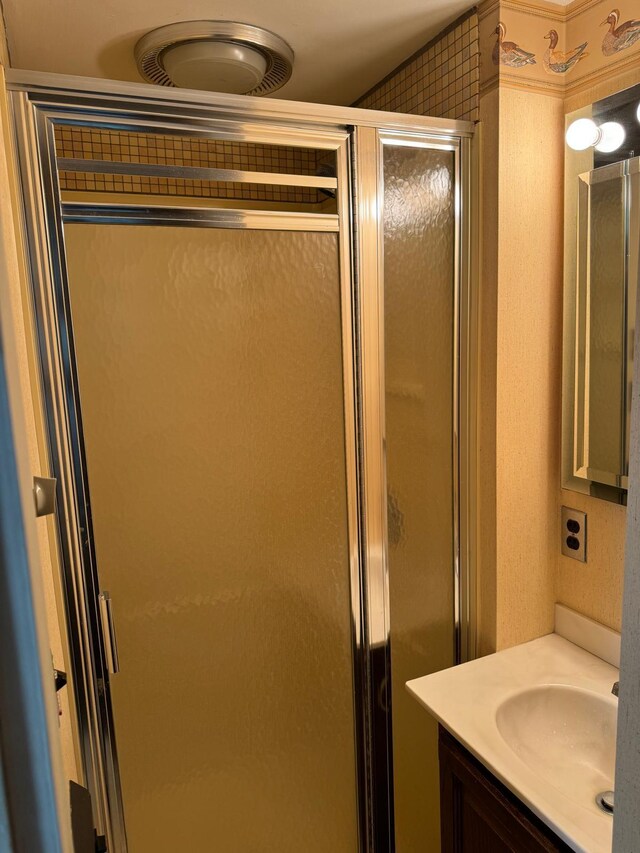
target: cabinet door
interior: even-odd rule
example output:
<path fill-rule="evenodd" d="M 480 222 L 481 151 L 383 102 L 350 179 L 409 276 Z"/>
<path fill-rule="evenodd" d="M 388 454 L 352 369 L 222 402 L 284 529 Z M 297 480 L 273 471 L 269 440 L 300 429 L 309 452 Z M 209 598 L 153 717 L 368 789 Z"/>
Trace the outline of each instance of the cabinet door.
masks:
<path fill-rule="evenodd" d="M 439 746 L 441 790 L 441 817 L 442 853 L 563 853 L 570 849 L 452 737 L 440 727 Z"/>

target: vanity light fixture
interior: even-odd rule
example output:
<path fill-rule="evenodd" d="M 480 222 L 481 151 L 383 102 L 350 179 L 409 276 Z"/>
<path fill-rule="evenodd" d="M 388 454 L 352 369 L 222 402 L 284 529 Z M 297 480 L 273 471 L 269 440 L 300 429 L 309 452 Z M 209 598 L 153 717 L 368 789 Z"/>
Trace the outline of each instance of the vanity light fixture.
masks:
<path fill-rule="evenodd" d="M 623 144 L 625 137 L 625 131 L 622 125 L 617 122 L 606 122 L 599 126 L 590 118 L 581 118 L 573 122 L 567 130 L 565 139 L 569 147 L 577 151 L 582 151 L 592 147 L 601 152 L 608 153 L 615 151 Z"/>
<path fill-rule="evenodd" d="M 637 109 L 636 115 L 639 122 L 640 122 L 640 104 L 639 102 Z"/>
<path fill-rule="evenodd" d="M 582 151 L 594 146 L 598 142 L 599 136 L 598 127 L 592 119 L 586 118 L 581 118 L 573 122 L 566 131 L 566 141 L 570 148 L 577 151 Z"/>
<path fill-rule="evenodd" d="M 624 128 L 619 122 L 605 122 L 599 128 L 600 134 L 600 138 L 598 142 L 595 146 L 596 150 L 603 153 L 610 153 L 615 151 L 623 145 L 626 136 Z"/>

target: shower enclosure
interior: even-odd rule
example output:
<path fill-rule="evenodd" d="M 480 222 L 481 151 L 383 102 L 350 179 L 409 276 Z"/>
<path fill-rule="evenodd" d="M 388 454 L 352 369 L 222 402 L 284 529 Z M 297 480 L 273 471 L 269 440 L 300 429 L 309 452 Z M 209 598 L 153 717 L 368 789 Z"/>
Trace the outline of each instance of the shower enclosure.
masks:
<path fill-rule="evenodd" d="M 25 230 L 51 472 L 58 480 L 57 530 L 84 780 L 92 795 L 96 824 L 111 851 L 227 850 L 232 851 L 413 851 L 438 845 L 438 780 L 435 724 L 406 695 L 404 681 L 464 660 L 472 654 L 472 604 L 467 525 L 471 504 L 469 457 L 473 403 L 469 369 L 472 311 L 468 272 L 471 127 L 465 123 L 14 71 L 9 77 L 25 206 Z"/>

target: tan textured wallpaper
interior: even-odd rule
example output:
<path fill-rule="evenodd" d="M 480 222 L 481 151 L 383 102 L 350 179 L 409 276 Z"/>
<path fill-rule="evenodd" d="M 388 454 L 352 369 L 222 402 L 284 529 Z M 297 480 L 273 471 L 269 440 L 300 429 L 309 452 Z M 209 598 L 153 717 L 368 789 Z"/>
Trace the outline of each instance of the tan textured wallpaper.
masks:
<path fill-rule="evenodd" d="M 8 48 L 4 19 L 3 15 L 1 13 L 1 5 L 0 8 L 0 64 L 6 68 L 10 67 Z"/>
<path fill-rule="evenodd" d="M 558 501 L 558 507 L 565 505 L 587 512 L 587 562 L 583 564 L 557 553 L 556 596 L 557 600 L 617 630 L 621 629 L 626 508 L 615 504 L 569 490 L 561 490 Z M 568 23 L 577 39 L 594 39 L 596 57 L 590 63 L 584 62 L 585 71 L 592 69 L 592 73 L 584 76 L 579 85 L 568 91 L 564 103 L 565 115 L 584 108 L 595 101 L 640 83 L 640 41 L 607 57 L 601 52 L 607 30 L 604 26 L 598 29 L 595 24 L 606 19 L 611 10 L 609 2 L 601 0 L 594 4 L 575 2 L 568 8 L 574 15 Z M 635 8 L 627 2 L 619 8 L 622 22 L 631 16 Z M 572 241 L 568 238 L 567 247 L 571 247 Z"/>
<path fill-rule="evenodd" d="M 558 554 L 556 597 L 558 601 L 584 614 L 617 630 L 621 631 L 621 621 L 626 511 L 625 507 L 568 490 L 561 490 L 561 504 L 587 512 L 587 563 L 582 563 Z"/>
<path fill-rule="evenodd" d="M 500 200 L 498 222 L 499 255 L 497 321 L 496 478 L 497 540 L 497 648 L 504 648 L 552 631 L 556 542 L 556 502 L 560 456 L 559 420 L 560 416 L 562 286 L 562 207 L 554 202 L 562 186 L 563 154 L 563 114 L 561 101 L 540 94 L 508 89 L 500 92 L 499 177 Z"/>
<path fill-rule="evenodd" d="M 454 23 L 355 102 L 354 107 L 475 121 L 478 117 L 479 77 L 479 55 L 477 15 L 474 8 Z"/>
<path fill-rule="evenodd" d="M 614 628 L 620 628 L 624 550 L 625 508 L 560 488 L 562 304 L 564 113 L 640 81 L 639 44 L 607 54 L 606 27 L 595 26 L 612 12 L 607 0 L 578 0 L 567 7 L 488 0 L 480 6 L 483 217 L 480 380 L 481 384 L 480 437 L 479 575 L 478 579 L 479 647 L 481 654 L 524 641 L 553 629 L 553 605 L 556 600 Z M 588 562 L 583 565 L 560 554 L 560 507 L 565 504 L 588 512 Z M 565 69 L 554 65 L 548 34 L 556 30 L 562 50 L 587 44 L 579 57 Z M 620 22 L 632 16 L 628 3 L 620 12 Z M 517 49 L 502 49 L 501 40 L 515 42 Z"/>
<path fill-rule="evenodd" d="M 536 4 L 487 0 L 463 22 L 456 23 L 356 102 L 360 107 L 480 120 L 482 175 L 481 225 L 483 232 L 479 370 L 481 399 L 479 428 L 478 587 L 479 653 L 485 653 L 524 641 L 553 629 L 553 603 L 558 600 L 616 629 L 620 625 L 625 509 L 596 499 L 560 490 L 560 447 L 562 320 L 562 220 L 563 114 L 640 81 L 639 44 L 605 54 L 607 28 L 595 26 L 612 12 L 605 0 L 578 0 L 564 8 L 541 1 Z M 586 566 L 560 556 L 559 514 L 562 503 L 588 511 L 589 553 Z M 514 41 L 536 61 L 512 64 L 500 47 L 497 29 L 501 21 L 506 29 L 505 41 Z M 564 68 L 557 64 L 548 36 L 554 29 L 558 34 L 558 52 L 588 43 L 583 56 Z M 620 9 L 621 21 L 633 16 L 629 4 Z"/>

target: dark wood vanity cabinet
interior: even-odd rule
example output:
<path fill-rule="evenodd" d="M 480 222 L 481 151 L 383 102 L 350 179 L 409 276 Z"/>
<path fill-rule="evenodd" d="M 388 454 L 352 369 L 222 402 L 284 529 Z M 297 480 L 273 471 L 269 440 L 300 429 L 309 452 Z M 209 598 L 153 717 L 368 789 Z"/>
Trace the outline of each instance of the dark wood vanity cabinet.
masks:
<path fill-rule="evenodd" d="M 456 740 L 440 726 L 439 740 L 442 853 L 552 853 L 571 850 Z"/>

